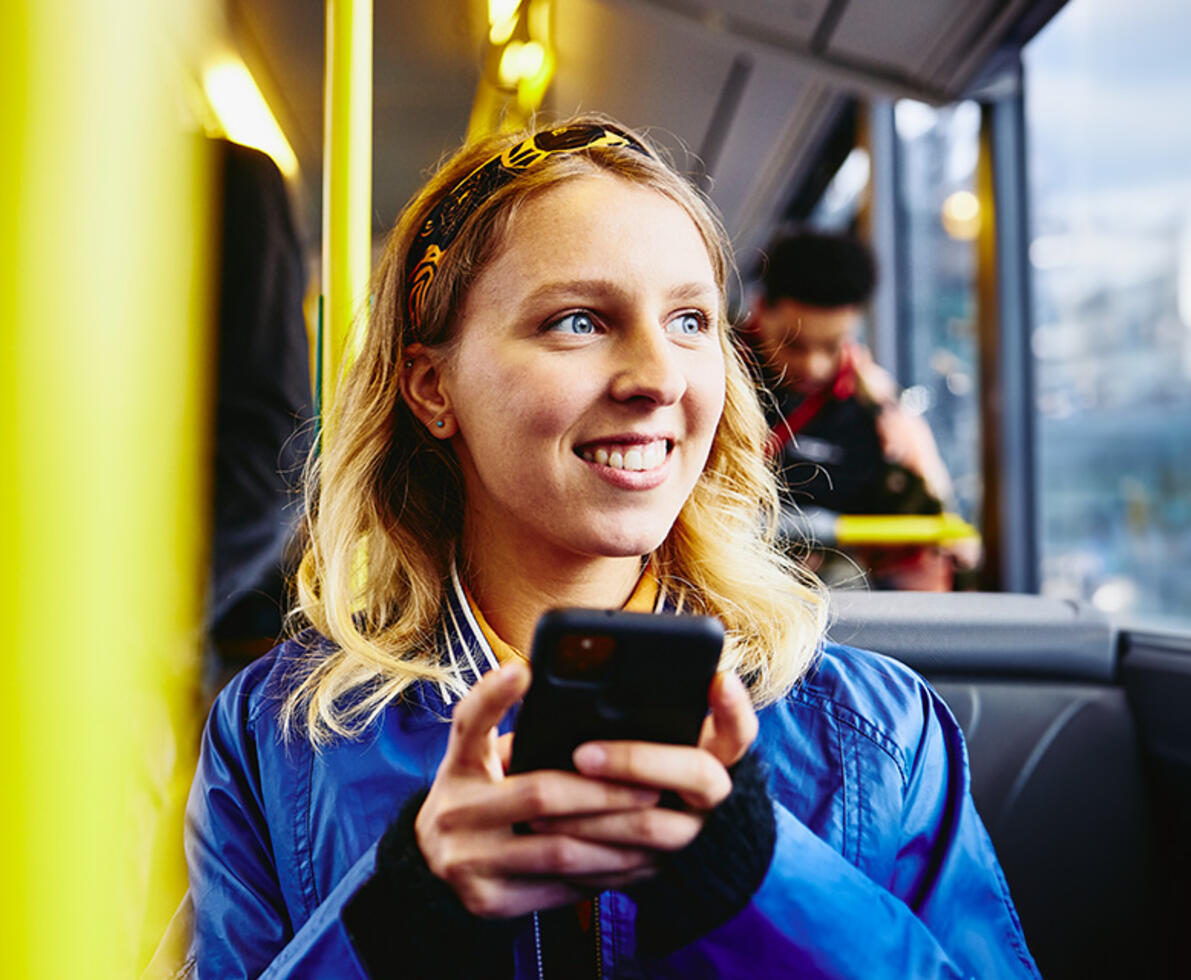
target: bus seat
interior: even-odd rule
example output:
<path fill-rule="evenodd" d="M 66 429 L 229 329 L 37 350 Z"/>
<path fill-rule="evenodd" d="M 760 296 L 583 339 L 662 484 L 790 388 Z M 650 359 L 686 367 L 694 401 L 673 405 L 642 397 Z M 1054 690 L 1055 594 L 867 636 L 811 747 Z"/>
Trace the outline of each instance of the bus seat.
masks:
<path fill-rule="evenodd" d="M 894 656 L 926 676 L 950 707 L 964 731 L 970 757 L 973 797 L 994 843 L 1032 950 L 1044 977 L 1161 975 L 1171 946 L 1157 909 L 1160 865 L 1145 758 L 1120 674 L 1117 630 L 1109 619 L 1087 604 L 1023 595 L 967 593 L 937 594 L 833 592 L 832 640 Z"/>

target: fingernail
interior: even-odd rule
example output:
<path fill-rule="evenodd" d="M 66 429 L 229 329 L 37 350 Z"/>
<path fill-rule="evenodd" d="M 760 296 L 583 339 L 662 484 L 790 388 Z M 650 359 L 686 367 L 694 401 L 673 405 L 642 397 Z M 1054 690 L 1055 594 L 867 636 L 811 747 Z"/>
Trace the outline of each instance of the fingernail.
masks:
<path fill-rule="evenodd" d="M 607 751 L 599 745 L 594 743 L 587 743 L 576 749 L 573 758 L 576 767 L 582 771 L 599 771 L 604 765 L 607 759 Z"/>

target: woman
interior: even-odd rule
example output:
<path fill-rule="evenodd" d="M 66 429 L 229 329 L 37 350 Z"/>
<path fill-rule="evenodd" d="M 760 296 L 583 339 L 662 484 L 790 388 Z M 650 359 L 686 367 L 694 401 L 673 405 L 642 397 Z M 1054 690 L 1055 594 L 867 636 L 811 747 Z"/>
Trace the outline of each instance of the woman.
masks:
<path fill-rule="evenodd" d="M 311 627 L 244 672 L 220 696 L 209 723 L 189 811 L 188 844 L 198 975 L 215 977 L 552 976 L 1036 976 L 991 847 L 968 794 L 963 740 L 951 716 L 924 682 L 893 661 L 821 643 L 826 608 L 818 585 L 773 549 L 764 529 L 777 508 L 773 476 L 764 463 L 765 422 L 726 323 L 727 245 L 706 203 L 639 137 L 588 116 L 549 131 L 495 138 L 459 151 L 402 214 L 380 267 L 365 348 L 347 376 L 333 436 L 310 494 L 309 546 L 299 574 L 300 613 Z M 725 623 L 728 639 L 698 747 L 593 742 L 575 751 L 576 771 L 506 775 L 512 710 L 529 685 L 523 658 L 537 616 L 554 606 L 714 613 Z"/>

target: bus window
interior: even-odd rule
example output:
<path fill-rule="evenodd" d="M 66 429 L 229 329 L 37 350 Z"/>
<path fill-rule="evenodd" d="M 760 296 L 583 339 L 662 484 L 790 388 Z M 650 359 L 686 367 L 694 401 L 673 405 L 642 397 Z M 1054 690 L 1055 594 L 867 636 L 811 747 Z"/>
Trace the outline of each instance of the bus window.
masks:
<path fill-rule="evenodd" d="M 1034 313 L 1032 344 L 1036 367 L 1038 489 L 1042 591 L 1052 595 L 1086 599 L 1112 613 L 1191 619 L 1191 579 L 1183 573 L 1191 559 L 1191 135 L 1181 117 L 1191 93 L 1191 68 L 1182 43 L 1191 31 L 1191 8 L 1174 0 L 1126 8 L 1111 0 L 1074 0 L 1024 50 L 1029 183 L 1032 231 L 1029 247 Z"/>
<path fill-rule="evenodd" d="M 939 108 L 903 99 L 894 108 L 897 187 L 895 203 L 899 233 L 899 357 L 904 406 L 925 416 L 949 470 L 955 495 L 952 506 L 967 520 L 979 526 L 982 490 L 978 377 L 976 250 L 979 210 L 972 211 L 981 109 L 971 100 Z"/>

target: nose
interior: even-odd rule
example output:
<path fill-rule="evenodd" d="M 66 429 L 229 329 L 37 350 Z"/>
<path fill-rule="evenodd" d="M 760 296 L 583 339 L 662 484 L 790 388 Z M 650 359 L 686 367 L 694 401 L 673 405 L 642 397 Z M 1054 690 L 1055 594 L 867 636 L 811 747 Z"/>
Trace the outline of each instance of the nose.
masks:
<path fill-rule="evenodd" d="M 644 322 L 621 333 L 615 352 L 616 361 L 611 386 L 612 397 L 617 401 L 628 402 L 638 399 L 660 405 L 673 404 L 681 398 L 687 387 L 687 380 L 679 362 L 679 352 L 660 326 L 655 323 Z"/>

